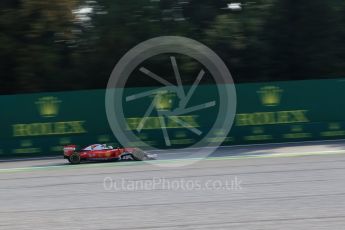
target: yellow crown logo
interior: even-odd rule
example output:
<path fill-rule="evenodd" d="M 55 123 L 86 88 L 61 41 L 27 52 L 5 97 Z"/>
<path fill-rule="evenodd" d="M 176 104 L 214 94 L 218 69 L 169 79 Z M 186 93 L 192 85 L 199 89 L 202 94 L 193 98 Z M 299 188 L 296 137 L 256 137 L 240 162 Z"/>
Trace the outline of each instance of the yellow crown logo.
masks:
<path fill-rule="evenodd" d="M 55 97 L 41 97 L 36 103 L 36 104 L 38 107 L 40 115 L 44 117 L 54 117 L 58 114 L 59 110 L 59 103 L 61 103 L 62 102 Z"/>
<path fill-rule="evenodd" d="M 281 95 L 283 91 L 283 90 L 276 86 L 265 86 L 258 91 L 259 96 L 260 94 L 262 104 L 266 106 L 276 106 L 280 104 L 281 99 Z"/>
<path fill-rule="evenodd" d="M 155 108 L 159 111 L 163 111 L 170 110 L 172 109 L 174 104 L 174 100 L 176 96 L 176 94 L 174 93 L 169 93 L 166 91 L 162 91 L 155 95 L 155 100 L 156 100 L 155 104 Z"/>

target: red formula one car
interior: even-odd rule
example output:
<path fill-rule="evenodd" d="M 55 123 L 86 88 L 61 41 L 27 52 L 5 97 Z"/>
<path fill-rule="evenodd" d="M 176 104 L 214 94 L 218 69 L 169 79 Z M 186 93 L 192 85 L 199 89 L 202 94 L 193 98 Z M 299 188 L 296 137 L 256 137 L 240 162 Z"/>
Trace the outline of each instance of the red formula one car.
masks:
<path fill-rule="evenodd" d="M 116 160 L 132 160 L 137 161 L 152 160 L 156 158 L 156 155 L 151 154 L 147 154 L 147 153 L 137 148 L 114 148 L 105 144 L 94 144 L 89 146 L 88 146 L 79 150 L 77 149 L 77 145 L 69 145 L 64 147 L 64 158 L 68 160 L 72 164 L 78 164 L 82 161 L 93 160 L 101 160 L 105 161 Z"/>

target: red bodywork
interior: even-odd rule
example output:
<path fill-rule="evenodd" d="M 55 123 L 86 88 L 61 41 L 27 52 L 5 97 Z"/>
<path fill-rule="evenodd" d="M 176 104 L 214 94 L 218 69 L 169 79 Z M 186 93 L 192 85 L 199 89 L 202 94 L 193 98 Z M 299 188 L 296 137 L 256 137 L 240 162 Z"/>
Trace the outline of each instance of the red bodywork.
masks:
<path fill-rule="evenodd" d="M 136 148 L 124 148 L 104 149 L 99 149 L 93 150 L 91 144 L 90 148 L 92 149 L 88 150 L 83 149 L 79 151 L 77 151 L 79 154 L 81 159 L 83 160 L 94 159 L 111 160 L 116 159 L 120 159 L 122 155 L 126 154 L 127 153 L 131 153 L 136 150 L 134 149 Z M 64 147 L 64 156 L 65 158 L 69 158 L 72 154 L 76 152 L 77 146 L 75 145 L 69 145 Z M 93 145 L 96 146 L 98 145 Z"/>

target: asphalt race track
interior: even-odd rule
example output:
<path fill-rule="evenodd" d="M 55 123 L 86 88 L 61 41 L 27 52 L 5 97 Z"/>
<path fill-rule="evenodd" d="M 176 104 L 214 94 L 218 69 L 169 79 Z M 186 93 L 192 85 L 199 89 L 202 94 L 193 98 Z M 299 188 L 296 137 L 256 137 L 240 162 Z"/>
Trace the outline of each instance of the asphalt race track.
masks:
<path fill-rule="evenodd" d="M 191 159 L 181 159 L 182 153 L 172 151 L 159 153 L 160 167 L 140 162 L 90 163 L 73 166 L 69 165 L 62 159 L 52 159 L 0 162 L 0 229 L 262 229 L 266 230 L 297 229 L 344 229 L 345 223 L 345 143 L 341 141 L 312 143 L 251 146 L 241 146 L 230 148 L 220 148 L 212 157 L 184 167 L 177 167 L 181 162 L 188 163 Z"/>

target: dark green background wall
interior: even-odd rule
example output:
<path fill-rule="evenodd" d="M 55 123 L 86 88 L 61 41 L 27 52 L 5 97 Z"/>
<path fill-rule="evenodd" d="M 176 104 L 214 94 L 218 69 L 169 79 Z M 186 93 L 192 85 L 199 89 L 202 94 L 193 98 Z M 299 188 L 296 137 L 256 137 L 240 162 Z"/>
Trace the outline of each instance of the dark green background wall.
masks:
<path fill-rule="evenodd" d="M 301 141 L 331 139 L 340 139 L 345 137 L 345 79 L 329 80 L 297 81 L 289 82 L 277 82 L 254 84 L 236 84 L 237 96 L 237 113 L 232 130 L 227 136 L 224 145 L 248 144 L 256 143 Z M 45 156 L 61 154 L 61 146 L 71 143 L 82 145 L 97 143 L 107 143 L 118 144 L 110 129 L 105 112 L 105 90 L 93 90 L 89 91 L 81 91 L 0 96 L 1 115 L 0 126 L 0 158 L 8 157 Z M 218 107 L 216 106 L 197 113 L 186 115 L 185 119 L 190 122 L 192 126 L 201 130 L 205 133 L 209 131 L 213 121 L 212 117 L 217 116 Z M 199 137 L 174 123 L 169 123 L 168 130 L 174 147 L 188 146 L 197 141 Z M 151 114 L 152 118 L 144 128 L 140 136 L 146 142 L 159 147 L 164 147 L 161 130 L 154 121 L 155 114 Z M 132 123 L 142 117 L 152 98 L 145 98 L 146 102 L 140 101 L 124 106 L 126 116 Z M 214 86 L 206 85 L 200 87 L 191 103 L 207 102 L 210 97 L 219 97 Z M 176 95 L 166 95 L 164 100 L 170 104 L 161 103 L 161 109 L 170 109 L 174 107 L 178 100 Z M 131 93 L 144 90 L 140 89 L 127 89 Z M 215 133 L 215 138 L 222 133 Z"/>

